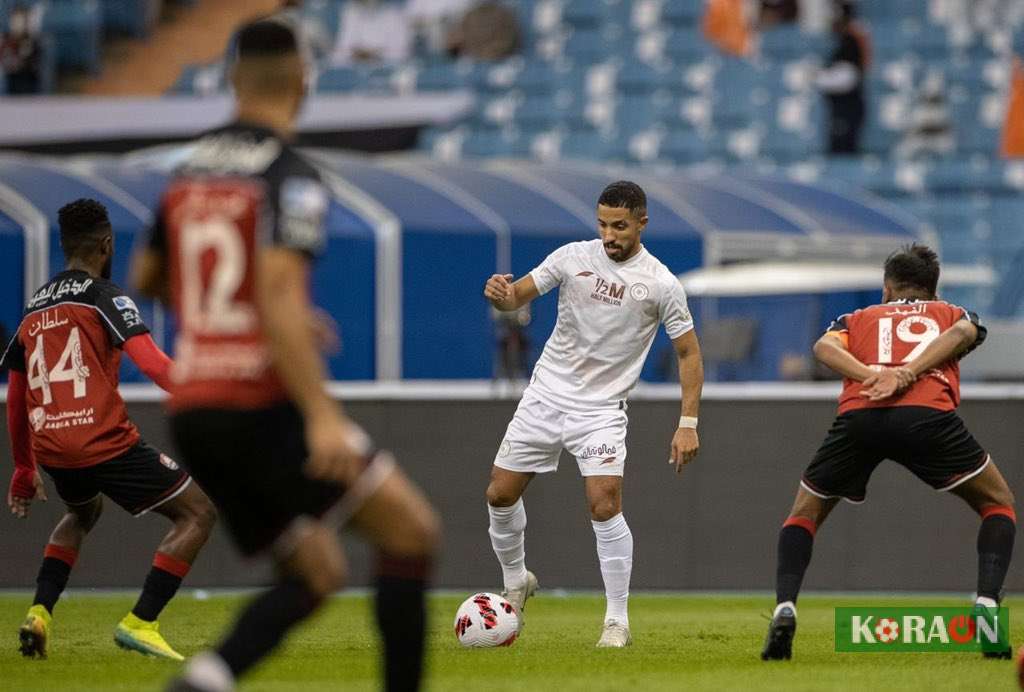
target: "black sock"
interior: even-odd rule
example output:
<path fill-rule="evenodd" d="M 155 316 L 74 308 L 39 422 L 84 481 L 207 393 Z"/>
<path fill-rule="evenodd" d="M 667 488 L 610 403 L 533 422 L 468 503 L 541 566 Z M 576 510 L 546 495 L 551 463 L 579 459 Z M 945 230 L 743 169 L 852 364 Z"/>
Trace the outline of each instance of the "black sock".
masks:
<path fill-rule="evenodd" d="M 312 593 L 302 580 L 290 579 L 280 583 L 252 601 L 237 621 L 232 631 L 217 649 L 219 654 L 237 678 L 257 663 L 274 649 L 292 627 L 312 614 L 320 604 L 321 599 Z"/>
<path fill-rule="evenodd" d="M 150 622 L 155 621 L 165 606 L 175 594 L 182 582 L 182 577 L 171 573 L 153 565 L 146 578 L 142 592 L 132 612 L 139 619 Z"/>
<path fill-rule="evenodd" d="M 1002 514 L 990 514 L 981 521 L 977 540 L 978 566 L 977 595 L 998 600 L 1011 559 L 1015 537 L 1016 525 L 1011 518 Z"/>
<path fill-rule="evenodd" d="M 71 570 L 72 565 L 65 561 L 54 557 L 45 556 L 36 579 L 37 587 L 32 605 L 43 605 L 52 614 L 56 603 L 67 584 Z"/>
<path fill-rule="evenodd" d="M 426 623 L 425 597 L 426 577 L 429 570 L 429 559 L 424 557 L 409 557 L 381 556 L 379 566 L 375 607 L 377 622 L 383 639 L 385 690 L 389 692 L 414 692 L 419 689 L 422 674 Z"/>
<path fill-rule="evenodd" d="M 814 535 L 806 525 L 787 522 L 779 533 L 776 587 L 777 603 L 790 601 L 795 603 L 807 568 L 810 562 L 813 548 Z"/>

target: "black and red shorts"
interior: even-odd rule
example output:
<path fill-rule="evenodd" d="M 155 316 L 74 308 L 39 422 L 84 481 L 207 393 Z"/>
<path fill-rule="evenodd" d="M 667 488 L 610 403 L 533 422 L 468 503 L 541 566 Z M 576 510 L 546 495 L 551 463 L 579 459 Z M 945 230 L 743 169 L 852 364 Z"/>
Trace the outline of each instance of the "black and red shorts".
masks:
<path fill-rule="evenodd" d="M 59 496 L 67 504 L 72 506 L 88 504 L 101 494 L 105 495 L 132 515 L 137 516 L 153 509 L 174 497 L 184 490 L 190 481 L 189 475 L 172 459 L 141 440 L 126 452 L 109 460 L 91 466 L 75 468 L 62 468 L 39 465 L 53 479 Z"/>
<path fill-rule="evenodd" d="M 882 461 L 889 459 L 903 466 L 936 490 L 949 490 L 981 472 L 989 461 L 989 456 L 974 438 L 956 413 L 925 407 L 906 406 L 855 410 L 839 415 L 803 476 L 801 486 L 820 498 L 843 498 L 855 503 L 863 502 L 871 474 Z"/>
<path fill-rule="evenodd" d="M 282 404 L 269 408 L 255 410 L 195 409 L 176 412 L 171 418 L 171 428 L 182 462 L 216 506 L 235 542 L 244 554 L 251 555 L 268 549 L 296 519 L 305 516 L 320 517 L 337 503 L 347 490 L 344 486 L 311 478 L 303 471 L 307 456 L 303 420 L 292 404 Z"/>

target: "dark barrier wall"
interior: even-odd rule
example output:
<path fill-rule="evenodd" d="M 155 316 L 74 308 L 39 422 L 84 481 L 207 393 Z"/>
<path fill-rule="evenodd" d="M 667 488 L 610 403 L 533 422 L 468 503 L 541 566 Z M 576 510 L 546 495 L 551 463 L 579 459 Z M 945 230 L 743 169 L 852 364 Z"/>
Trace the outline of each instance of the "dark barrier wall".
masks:
<path fill-rule="evenodd" d="M 624 508 L 636 541 L 633 587 L 661 589 L 772 589 L 777 530 L 787 514 L 800 474 L 832 420 L 834 405 L 823 401 L 765 402 L 705 401 L 701 415 L 702 454 L 694 465 L 677 477 L 667 463 L 669 442 L 679 413 L 677 403 L 648 401 L 631 404 Z M 978 520 L 960 499 L 933 491 L 892 463 L 881 466 L 872 480 L 866 505 L 840 505 L 820 532 L 806 586 L 812 589 L 974 590 L 975 582 L 975 538 Z M 483 494 L 493 456 L 515 406 L 515 401 L 429 402 L 352 402 L 348 408 L 379 442 L 395 451 L 408 472 L 427 490 L 445 520 L 445 544 L 436 584 L 446 587 L 499 588 L 501 578 L 489 544 Z M 563 455 L 560 472 L 536 478 L 527 493 L 527 563 L 546 587 L 599 588 L 601 583 L 587 510 L 575 461 Z M 108 502 L 105 514 L 86 544 L 72 578 L 72 586 L 140 586 L 166 521 L 157 515 L 133 519 Z M 1015 490 L 1022 489 L 1024 401 L 967 401 L 961 412 L 978 439 L 989 449 Z M 28 521 L 17 521 L 5 509 L 0 520 L 0 587 L 31 587 L 47 536 L 61 511 L 53 495 L 47 504 L 35 507 Z M 186 584 L 193 586 L 233 586 L 259 584 L 268 578 L 265 566 L 241 562 L 220 530 L 200 557 Z M 159 404 L 132 404 L 130 412 L 152 444 L 169 447 Z M 369 553 L 354 536 L 350 539 L 354 584 L 367 583 Z M 1024 557 L 1019 556 L 1008 577 L 1008 588 L 1024 589 Z M 0 466 L 5 487 L 11 463 L 7 442 L 0 444 Z"/>

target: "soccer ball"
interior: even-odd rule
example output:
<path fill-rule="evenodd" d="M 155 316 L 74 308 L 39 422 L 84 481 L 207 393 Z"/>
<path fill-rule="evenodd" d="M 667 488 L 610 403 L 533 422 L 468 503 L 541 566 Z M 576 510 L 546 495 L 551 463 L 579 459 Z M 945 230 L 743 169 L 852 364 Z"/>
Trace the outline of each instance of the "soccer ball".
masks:
<path fill-rule="evenodd" d="M 504 598 L 496 594 L 483 592 L 471 596 L 462 603 L 455 616 L 454 629 L 459 642 L 466 647 L 487 647 L 510 646 L 518 637 L 520 626 L 519 616 L 514 607 Z"/>
<path fill-rule="evenodd" d="M 875 628 L 875 633 L 879 641 L 883 643 L 893 643 L 899 638 L 899 625 L 895 620 L 888 618 L 882 618 L 877 624 Z"/>

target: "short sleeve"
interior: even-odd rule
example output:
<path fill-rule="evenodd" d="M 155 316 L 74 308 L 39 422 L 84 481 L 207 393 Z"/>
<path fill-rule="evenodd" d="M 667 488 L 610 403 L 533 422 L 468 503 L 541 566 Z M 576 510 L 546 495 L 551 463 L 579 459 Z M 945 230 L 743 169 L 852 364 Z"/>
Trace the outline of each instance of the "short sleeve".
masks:
<path fill-rule="evenodd" d="M 115 346 L 121 347 L 124 342 L 135 336 L 148 333 L 150 329 L 143 323 L 139 310 L 134 301 L 117 286 L 110 282 L 98 282 L 96 286 L 95 303 L 102 316 L 102 320 Z"/>
<path fill-rule="evenodd" d="M 694 328 L 692 316 L 688 306 L 685 292 L 680 282 L 673 276 L 667 284 L 660 304 L 659 317 L 669 338 L 673 340 L 688 332 Z"/>
<path fill-rule="evenodd" d="M 848 320 L 851 315 L 847 313 L 839 316 L 830 323 L 826 330 L 826 333 L 848 333 L 849 329 Z"/>
<path fill-rule="evenodd" d="M 302 253 L 312 258 L 319 256 L 325 246 L 325 236 L 324 223 L 329 204 L 329 196 L 324 186 L 314 171 L 302 174 L 288 175 L 282 179 L 276 191 L 277 198 L 275 207 L 277 212 L 274 227 L 273 244 Z"/>
<path fill-rule="evenodd" d="M 570 245 L 566 245 L 559 248 L 546 257 L 544 261 L 530 272 L 531 276 L 540 295 L 543 295 L 561 284 L 565 279 L 565 264 L 570 252 Z"/>
<path fill-rule="evenodd" d="M 25 350 L 16 333 L 7 345 L 2 355 L 0 355 L 0 369 L 22 372 L 26 372 Z"/>
<path fill-rule="evenodd" d="M 987 337 L 987 327 L 981 324 L 978 314 L 967 309 L 958 306 L 954 306 L 959 313 L 957 320 L 968 320 L 977 328 L 978 334 L 976 339 L 967 350 L 962 353 L 960 357 L 963 358 L 983 344 Z"/>

